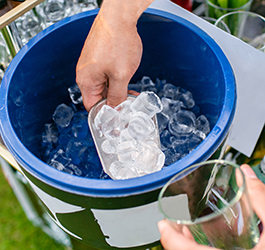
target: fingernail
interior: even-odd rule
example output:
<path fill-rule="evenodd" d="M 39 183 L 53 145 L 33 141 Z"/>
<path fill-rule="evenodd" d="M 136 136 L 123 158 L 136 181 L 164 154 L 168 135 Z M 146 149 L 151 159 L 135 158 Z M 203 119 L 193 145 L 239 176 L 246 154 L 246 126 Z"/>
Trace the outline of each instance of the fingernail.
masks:
<path fill-rule="evenodd" d="M 245 164 L 241 166 L 241 168 L 244 174 L 248 177 L 252 179 L 257 179 L 257 177 L 255 173 L 251 167 L 247 165 L 246 166 Z"/>

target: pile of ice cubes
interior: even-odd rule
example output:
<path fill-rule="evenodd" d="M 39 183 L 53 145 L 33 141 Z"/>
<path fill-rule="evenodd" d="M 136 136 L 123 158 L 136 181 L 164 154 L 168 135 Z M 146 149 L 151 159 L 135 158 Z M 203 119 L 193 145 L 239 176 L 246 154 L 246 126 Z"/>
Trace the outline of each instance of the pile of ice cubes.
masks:
<path fill-rule="evenodd" d="M 89 129 L 87 121 L 88 115 L 83 106 L 80 91 L 76 84 L 68 89 L 72 102 L 71 104 L 60 104 L 51 116 L 53 121 L 46 124 L 43 134 L 42 149 L 42 159 L 48 164 L 62 171 L 72 174 L 89 178 L 103 179 L 110 178 L 103 170 Z M 161 80 L 157 79 L 155 83 L 148 77 L 143 77 L 138 83 L 129 83 L 129 88 L 140 93 L 144 91 L 153 92 L 160 98 L 163 108 L 161 112 L 156 114 L 160 136 L 161 149 L 165 156 L 165 161 L 164 166 L 168 166 L 177 161 L 189 153 L 200 144 L 210 131 L 210 124 L 206 117 L 200 113 L 200 108 L 196 105 L 191 92 L 182 88 L 173 85 L 165 80 Z M 130 142 L 119 145 L 119 150 L 124 152 L 124 157 L 129 152 Z M 141 115 L 135 123 L 138 131 L 141 131 L 141 123 L 145 123 L 144 119 L 145 115 Z M 111 152 L 112 148 L 111 140 L 106 140 L 104 147 L 106 152 Z M 109 137 L 115 136 L 116 130 L 110 131 Z M 134 103 L 136 110 L 141 104 Z M 142 133 L 142 141 L 147 133 Z M 154 126 L 150 124 L 150 131 Z M 133 128 L 130 133 L 133 135 Z M 151 149 L 149 152 L 153 153 Z"/>
<path fill-rule="evenodd" d="M 72 102 L 68 105 L 62 103 L 57 106 L 53 114 L 51 114 L 51 122 L 47 123 L 42 134 L 42 148 L 41 159 L 51 166 L 61 171 L 71 174 L 88 178 L 99 179 L 111 179 L 103 170 L 96 149 L 93 139 L 88 126 L 88 112 L 84 109 L 81 93 L 77 85 L 75 84 L 68 89 L 68 91 Z"/>
<path fill-rule="evenodd" d="M 158 128 L 156 124 L 155 115 L 161 111 L 163 107 L 160 98 L 153 92 L 145 91 L 135 98 L 129 98 L 118 106 L 114 108 L 104 104 L 96 115 L 92 124 L 92 132 L 94 132 L 95 143 L 98 144 L 98 150 L 104 170 L 113 179 L 126 179 L 138 177 L 161 170 L 164 165 L 165 160 L 165 156 L 160 148 Z M 97 138 L 96 135 L 102 138 Z"/>
<path fill-rule="evenodd" d="M 162 111 L 157 114 L 158 125 L 160 134 L 161 148 L 165 155 L 165 167 L 170 165 L 187 155 L 203 141 L 210 131 L 210 124 L 206 116 L 200 113 L 200 109 L 198 105 L 196 105 L 191 92 L 187 90 L 169 83 L 165 80 L 161 80 L 157 79 L 155 83 L 148 77 L 143 77 L 140 81 L 135 84 L 129 84 L 129 89 L 139 92 L 146 91 L 152 91 L 158 95 L 161 100 L 163 107 Z"/>

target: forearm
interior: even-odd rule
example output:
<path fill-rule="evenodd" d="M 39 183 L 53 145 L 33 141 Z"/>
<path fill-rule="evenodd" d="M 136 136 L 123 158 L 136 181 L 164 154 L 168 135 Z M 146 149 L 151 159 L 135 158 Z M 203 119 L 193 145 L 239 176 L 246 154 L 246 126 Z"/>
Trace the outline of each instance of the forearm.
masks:
<path fill-rule="evenodd" d="M 138 19 L 141 15 L 148 7 L 154 0 L 104 0 L 102 4 L 100 12 L 102 12 L 106 18 L 115 18 L 116 21 L 118 16 L 119 17 L 121 21 L 125 22 L 136 23 Z"/>

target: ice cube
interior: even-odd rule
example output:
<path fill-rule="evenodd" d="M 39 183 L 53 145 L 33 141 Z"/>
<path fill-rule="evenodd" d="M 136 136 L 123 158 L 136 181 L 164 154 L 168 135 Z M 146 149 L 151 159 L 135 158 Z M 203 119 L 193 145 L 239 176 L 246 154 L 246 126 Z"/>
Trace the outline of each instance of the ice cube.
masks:
<path fill-rule="evenodd" d="M 175 96 L 177 91 L 177 87 L 170 83 L 166 83 L 163 88 L 162 93 L 160 94 L 164 95 L 162 96 L 170 99 L 178 100 L 174 98 L 176 97 Z"/>
<path fill-rule="evenodd" d="M 71 134 L 75 137 L 79 139 L 85 139 L 87 136 L 88 130 L 87 113 L 82 112 L 78 112 L 73 116 L 71 130 Z"/>
<path fill-rule="evenodd" d="M 110 173 L 112 178 L 118 180 L 134 178 L 139 176 L 135 163 L 130 162 L 132 163 L 117 161 L 115 161 L 110 165 L 109 170 Z"/>
<path fill-rule="evenodd" d="M 102 173 L 102 167 L 96 151 L 95 147 L 91 147 L 87 149 L 83 155 L 82 160 L 78 165 L 79 168 L 82 172 L 82 176 L 89 178 L 94 178 L 99 179 Z"/>
<path fill-rule="evenodd" d="M 196 117 L 200 116 L 201 113 L 200 108 L 196 103 L 191 109 L 188 110 L 194 113 Z"/>
<path fill-rule="evenodd" d="M 206 137 L 206 134 L 199 130 L 194 130 L 194 134 L 201 138 L 203 141 Z"/>
<path fill-rule="evenodd" d="M 65 104 L 61 104 L 57 106 L 54 113 L 52 117 L 56 124 L 64 128 L 65 127 L 69 126 L 69 125 L 74 114 L 74 110 Z"/>
<path fill-rule="evenodd" d="M 195 122 L 196 118 L 194 114 L 192 112 L 185 110 L 180 110 L 180 111 L 176 113 L 170 118 L 168 126 L 169 130 L 169 131 L 171 134 L 176 136 L 187 135 L 191 134 L 194 131 L 195 127 Z"/>
<path fill-rule="evenodd" d="M 51 158 L 49 164 L 49 165 L 54 166 L 56 165 L 58 167 L 55 167 L 59 170 L 61 170 L 57 168 L 61 168 L 61 165 L 65 167 L 66 166 L 71 162 L 71 158 L 67 157 L 65 154 L 65 153 L 62 149 L 58 149 Z M 59 162 L 60 164 L 57 163 Z"/>
<path fill-rule="evenodd" d="M 154 83 L 151 79 L 150 77 L 146 76 L 144 76 L 141 80 L 142 87 L 142 91 L 151 91 L 155 93 L 157 92 L 157 90 Z"/>
<path fill-rule="evenodd" d="M 110 139 L 113 139 L 118 137 L 120 133 L 120 121 L 119 112 L 115 109 L 107 105 L 103 105 L 99 112 L 97 114 L 94 120 L 95 127 L 101 132 L 101 134 Z"/>
<path fill-rule="evenodd" d="M 71 163 L 66 167 L 66 168 L 71 171 L 72 171 L 73 174 L 78 176 L 82 176 L 82 171 L 75 165 Z"/>
<path fill-rule="evenodd" d="M 137 143 L 133 138 L 132 140 L 128 140 L 121 142 L 117 145 L 117 155 L 119 160 L 122 161 L 131 162 L 129 161 L 134 161 L 135 157 L 136 157 L 135 154 L 137 153 L 136 149 Z"/>
<path fill-rule="evenodd" d="M 163 107 L 160 99 L 156 94 L 152 92 L 147 91 L 145 92 L 141 92 L 139 96 L 134 100 L 131 106 L 131 108 L 134 113 L 138 112 L 142 112 L 145 113 L 151 117 L 152 117 L 157 113 L 161 112 Z"/>
<path fill-rule="evenodd" d="M 158 92 L 156 87 L 154 86 L 146 86 L 143 88 L 143 92 L 144 91 L 152 92 L 156 94 Z"/>
<path fill-rule="evenodd" d="M 169 120 L 168 116 L 167 116 L 163 113 L 158 113 L 157 116 L 157 121 L 160 135 L 162 131 L 167 127 Z"/>
<path fill-rule="evenodd" d="M 172 147 L 180 156 L 182 158 L 189 153 L 188 144 L 188 138 L 184 140 L 176 138 L 174 139 L 176 140 L 173 139 L 174 137 L 171 138 L 172 143 Z"/>
<path fill-rule="evenodd" d="M 156 81 L 155 86 L 157 90 L 159 97 L 161 96 L 159 95 L 163 92 L 160 91 L 162 91 L 164 86 L 167 82 L 165 79 L 161 80 L 157 78 Z"/>
<path fill-rule="evenodd" d="M 54 145 L 51 143 L 42 143 L 41 153 L 42 161 L 43 159 L 46 163 L 49 158 L 50 158 L 51 152 L 54 148 Z"/>
<path fill-rule="evenodd" d="M 104 180 L 109 179 L 110 179 L 109 175 L 104 172 L 104 170 L 102 170 L 100 174 L 98 179 Z"/>
<path fill-rule="evenodd" d="M 152 135 L 151 133 L 150 136 L 144 141 L 142 142 L 145 143 L 153 147 L 156 147 L 161 148 L 159 147 L 158 147 L 157 140 L 155 140 L 155 139 Z"/>
<path fill-rule="evenodd" d="M 45 124 L 45 131 L 42 135 L 42 141 L 45 142 L 49 142 L 56 143 L 58 140 L 58 131 L 57 127 L 55 123 L 48 123 L 50 124 Z"/>
<path fill-rule="evenodd" d="M 102 142 L 101 147 L 102 151 L 106 153 L 107 154 L 115 154 L 117 153 L 118 139 L 114 140 L 107 139 Z"/>
<path fill-rule="evenodd" d="M 155 129 L 152 133 L 150 133 L 144 141 L 149 143 L 153 143 L 156 144 L 157 147 L 160 147 L 160 143 L 159 134 Z"/>
<path fill-rule="evenodd" d="M 187 142 L 187 150 L 190 152 L 194 150 L 203 140 L 201 137 L 195 134 L 191 134 L 188 139 Z"/>
<path fill-rule="evenodd" d="M 170 139 L 171 146 L 174 148 L 175 147 L 176 149 L 176 145 L 184 145 L 182 144 L 187 143 L 188 137 L 189 136 L 177 136 L 179 137 L 175 136 L 171 136 Z"/>
<path fill-rule="evenodd" d="M 143 86 L 143 87 L 148 86 L 155 86 L 154 82 L 153 82 L 149 76 L 143 76 L 141 80 L 141 82 Z"/>
<path fill-rule="evenodd" d="M 60 171 L 67 172 L 65 173 L 73 174 L 73 171 L 72 171 L 68 169 L 61 163 L 55 160 L 53 160 L 48 164 L 51 166 L 55 168 Z"/>
<path fill-rule="evenodd" d="M 196 120 L 196 128 L 201 131 L 206 135 L 208 135 L 208 134 L 210 131 L 210 124 L 208 120 L 204 115 L 200 115 Z"/>
<path fill-rule="evenodd" d="M 79 140 L 75 138 L 71 138 L 69 141 L 65 150 L 65 155 L 70 158 L 71 158 L 73 163 L 75 164 L 79 164 L 81 160 L 82 156 L 85 152 L 88 147 L 86 140 Z"/>
<path fill-rule="evenodd" d="M 192 93 L 189 91 L 188 91 L 185 89 L 178 87 L 176 92 L 175 95 L 174 99 L 176 100 L 180 100 L 186 108 L 190 109 L 195 106 L 195 101 L 194 101 Z"/>
<path fill-rule="evenodd" d="M 133 114 L 132 113 L 131 107 L 132 101 L 130 100 L 126 100 L 114 108 L 119 112 L 120 130 L 122 130 L 128 126 L 129 121 L 131 118 Z"/>
<path fill-rule="evenodd" d="M 129 134 L 128 129 L 128 128 L 124 129 L 123 129 L 120 134 L 119 141 L 120 142 L 131 140 L 133 139 L 131 135 Z"/>
<path fill-rule="evenodd" d="M 68 89 L 69 94 L 71 99 L 74 104 L 78 104 L 82 103 L 82 97 L 81 92 L 77 84 L 75 84 L 70 87 Z"/>
<path fill-rule="evenodd" d="M 164 165 L 165 160 L 165 156 L 163 152 L 156 146 L 151 145 L 153 144 L 142 142 L 138 148 L 139 153 L 136 159 L 138 168 L 139 168 L 143 173 L 148 174 L 161 170 Z"/>
<path fill-rule="evenodd" d="M 163 165 L 168 166 L 176 162 L 180 159 L 181 159 L 181 154 L 177 152 L 174 148 L 170 147 L 172 148 L 169 148 L 164 151 L 163 151 L 165 155 L 165 164 Z"/>
<path fill-rule="evenodd" d="M 125 101 L 116 106 L 114 109 L 118 111 L 119 112 L 121 113 L 119 114 L 126 114 L 128 112 L 132 112 L 130 107 L 132 103 L 132 101 L 130 100 L 125 100 Z"/>
<path fill-rule="evenodd" d="M 70 124 L 71 124 L 71 121 L 70 123 L 67 127 L 62 127 L 58 125 L 57 126 L 59 135 L 60 134 L 67 134 L 71 132 L 72 128 Z"/>
<path fill-rule="evenodd" d="M 146 114 L 142 112 L 136 112 L 130 121 L 128 127 L 128 132 L 135 140 L 142 141 L 146 139 L 148 135 L 154 131 L 155 130 L 155 126 L 153 120 Z"/>
<path fill-rule="evenodd" d="M 168 130 L 164 130 L 160 135 L 160 140 L 162 148 L 164 148 L 164 149 L 172 147 L 172 141 L 170 139 L 172 136 Z"/>
<path fill-rule="evenodd" d="M 163 107 L 162 113 L 167 116 L 169 117 L 171 116 L 180 110 L 183 104 L 182 102 L 178 100 L 174 100 L 167 98 L 163 97 L 162 99 L 161 97 L 161 100 Z"/>

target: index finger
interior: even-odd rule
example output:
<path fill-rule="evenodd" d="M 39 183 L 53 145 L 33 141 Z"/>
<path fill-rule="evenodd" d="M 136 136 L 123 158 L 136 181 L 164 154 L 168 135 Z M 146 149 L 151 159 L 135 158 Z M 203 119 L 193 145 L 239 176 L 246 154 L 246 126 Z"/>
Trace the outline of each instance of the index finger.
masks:
<path fill-rule="evenodd" d="M 109 79 L 109 83 L 107 97 L 107 105 L 112 106 L 110 107 L 115 107 L 127 99 L 127 91 L 128 83 L 121 80 L 119 81 L 116 80 L 116 81 Z"/>

